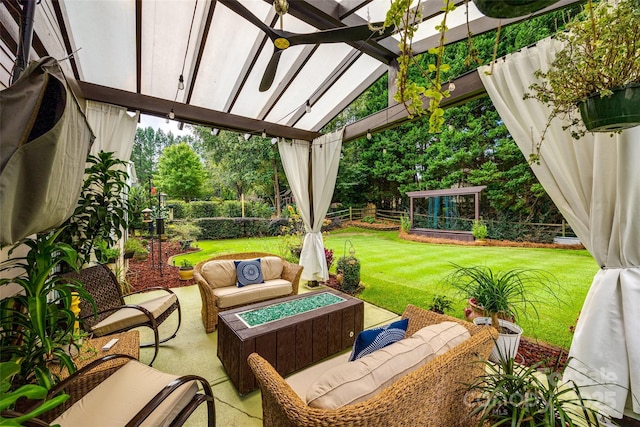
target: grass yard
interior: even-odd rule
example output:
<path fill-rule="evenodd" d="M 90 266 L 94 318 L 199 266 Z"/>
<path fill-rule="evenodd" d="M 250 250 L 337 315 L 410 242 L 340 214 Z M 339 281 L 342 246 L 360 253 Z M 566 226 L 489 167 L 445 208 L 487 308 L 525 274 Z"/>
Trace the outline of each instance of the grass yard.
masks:
<path fill-rule="evenodd" d="M 466 300 L 444 284 L 444 278 L 453 271 L 452 262 L 464 266 L 485 265 L 496 271 L 518 268 L 542 269 L 553 274 L 558 280 L 559 285 L 556 291 L 560 301 L 541 293 L 533 295 L 533 299 L 541 301 L 537 304 L 540 320 L 536 319 L 533 313 L 526 319 L 520 319 L 518 323 L 524 330 L 524 335 L 568 348 L 572 337 L 568 327 L 574 325 L 594 275 L 598 270 L 598 265 L 586 250 L 541 249 L 480 246 L 465 246 L 419 243 L 399 239 L 396 231 L 382 232 L 347 228 L 326 234 L 326 247 L 333 249 L 336 260 L 344 254 L 345 242 L 350 240 L 356 251 L 355 256 L 361 261 L 361 280 L 365 287 L 359 298 L 394 312 L 401 313 L 408 302 L 428 309 L 434 295 L 447 295 L 453 302 L 453 308 L 447 313 L 462 319 Z M 202 251 L 179 257 L 175 261 L 186 258 L 195 263 L 220 253 L 256 251 L 280 254 L 283 248 L 282 240 L 275 237 L 197 242 Z"/>

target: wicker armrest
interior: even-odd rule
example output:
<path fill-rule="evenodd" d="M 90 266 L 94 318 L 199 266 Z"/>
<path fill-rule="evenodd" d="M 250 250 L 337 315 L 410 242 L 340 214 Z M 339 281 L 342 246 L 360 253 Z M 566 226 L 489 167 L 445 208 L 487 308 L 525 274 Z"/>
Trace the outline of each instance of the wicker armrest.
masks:
<path fill-rule="evenodd" d="M 299 283 L 301 276 L 303 266 L 295 264 L 285 261 L 283 261 L 283 266 L 282 279 L 289 281 L 292 285 L 292 292 L 294 295 L 298 294 L 299 287 Z"/>

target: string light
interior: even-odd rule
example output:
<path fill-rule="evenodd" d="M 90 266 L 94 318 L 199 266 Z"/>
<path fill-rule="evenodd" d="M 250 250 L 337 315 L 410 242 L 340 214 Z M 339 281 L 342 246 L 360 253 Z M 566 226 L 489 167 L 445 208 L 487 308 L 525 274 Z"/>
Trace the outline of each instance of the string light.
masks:
<path fill-rule="evenodd" d="M 173 120 L 175 118 L 175 114 L 173 109 L 172 107 L 168 115 L 169 119 Z"/>
<path fill-rule="evenodd" d="M 248 133 L 247 132 L 244 136 L 245 141 L 248 141 L 251 137 L 252 135 Z"/>
<path fill-rule="evenodd" d="M 263 129 L 262 134 L 262 138 L 266 138 L 267 134 L 266 135 L 266 130 Z"/>
<path fill-rule="evenodd" d="M 305 110 L 307 114 L 311 113 L 311 108 L 310 101 L 308 100 L 306 101 Z"/>
<path fill-rule="evenodd" d="M 217 136 L 219 134 L 220 130 L 217 128 L 212 128 L 211 131 L 212 135 Z"/>
<path fill-rule="evenodd" d="M 278 142 L 278 138 L 274 137 L 271 140 L 271 144 L 274 145 Z"/>
<path fill-rule="evenodd" d="M 366 136 L 367 140 L 371 140 L 372 139 L 372 135 L 370 130 L 367 130 L 367 132 Z"/>
<path fill-rule="evenodd" d="M 179 77 L 178 91 L 179 90 L 184 90 L 185 86 L 184 85 L 184 78 L 182 74 Z"/>

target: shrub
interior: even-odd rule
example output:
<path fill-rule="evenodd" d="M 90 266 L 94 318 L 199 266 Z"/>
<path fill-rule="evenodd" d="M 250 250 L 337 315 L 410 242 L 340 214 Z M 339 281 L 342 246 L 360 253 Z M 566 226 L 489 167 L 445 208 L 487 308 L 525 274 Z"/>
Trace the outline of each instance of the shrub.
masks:
<path fill-rule="evenodd" d="M 474 238 L 478 240 L 482 240 L 486 239 L 487 235 L 487 227 L 482 221 L 478 220 L 474 220 L 472 227 L 472 234 Z"/>
<path fill-rule="evenodd" d="M 191 218 L 195 219 L 202 218 L 210 218 L 226 216 L 222 211 L 223 211 L 221 202 L 217 201 L 197 201 L 190 203 L 190 210 L 189 214 L 187 218 Z"/>
<path fill-rule="evenodd" d="M 411 227 L 411 220 L 409 216 L 407 215 L 402 215 L 400 219 L 401 225 L 401 230 L 406 233 L 408 233 L 410 231 Z"/>
<path fill-rule="evenodd" d="M 330 249 L 324 248 L 325 259 L 326 261 L 327 269 L 328 271 L 331 267 L 334 261 L 334 253 L 333 249 Z"/>
<path fill-rule="evenodd" d="M 448 310 L 452 308 L 452 302 L 447 296 L 443 295 L 435 295 L 432 300 L 431 306 L 428 309 L 432 311 L 440 314 L 444 314 L 445 310 Z"/>
<path fill-rule="evenodd" d="M 180 200 L 172 200 L 167 203 L 173 206 L 173 216 L 174 220 L 186 219 L 190 217 L 190 203 Z"/>
<path fill-rule="evenodd" d="M 340 257 L 337 264 L 338 272 L 343 274 L 341 285 L 341 290 L 352 295 L 357 289 L 360 283 L 360 262 L 354 255 Z"/>
<path fill-rule="evenodd" d="M 375 217 L 370 216 L 366 216 L 361 219 L 361 222 L 363 222 L 371 224 L 375 223 L 376 221 Z"/>

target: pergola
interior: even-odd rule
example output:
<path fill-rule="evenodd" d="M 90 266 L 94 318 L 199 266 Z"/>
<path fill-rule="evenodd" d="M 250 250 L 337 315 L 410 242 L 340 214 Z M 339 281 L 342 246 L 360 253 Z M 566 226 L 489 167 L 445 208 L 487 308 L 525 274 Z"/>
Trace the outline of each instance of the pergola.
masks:
<path fill-rule="evenodd" d="M 407 193 L 410 199 L 410 217 L 412 228 L 411 233 L 437 238 L 442 238 L 465 241 L 473 241 L 473 237 L 470 231 L 456 230 L 445 230 L 433 228 L 414 228 L 414 200 L 423 198 L 428 199 L 434 197 L 439 197 L 474 196 L 474 220 L 480 220 L 480 211 L 479 198 L 480 192 L 486 188 L 486 186 L 474 186 L 472 187 L 466 187 L 449 189 L 416 191 Z"/>
<path fill-rule="evenodd" d="M 93 127 L 107 117 L 118 117 L 116 128 L 136 128 L 125 116 L 130 111 L 252 135 L 266 135 L 287 140 L 278 145 L 296 199 L 309 201 L 304 215 L 309 248 L 305 270 L 321 277 L 316 225 L 325 214 L 332 192 L 342 143 L 407 122 L 407 111 L 390 99 L 386 108 L 331 135 L 320 135 L 323 127 L 385 73 L 389 74 L 389 94 L 394 94 L 395 59 L 399 54 L 396 35 L 375 41 L 293 46 L 282 53 L 273 84 L 263 93 L 257 89 L 274 49 L 266 34 L 247 19 L 256 19 L 271 27 L 280 26 L 271 0 L 247 0 L 241 2 L 253 17 L 237 12 L 236 0 L 45 0 L 36 5 L 36 0 L 24 0 L 24 10 L 19 0 L 4 0 L 0 5 L 0 89 L 9 88 L 17 50 L 28 46 L 27 59 L 34 60 L 47 56 L 57 58 L 66 76 L 77 81 L 71 84 Z M 588 136 L 575 145 L 559 126 L 547 132 L 539 164 L 532 167 L 538 178 L 602 268 L 593 281 L 572 345 L 571 355 L 587 367 L 579 372 L 600 374 L 593 398 L 612 404 L 612 415 L 620 416 L 630 392 L 634 413 L 640 413 L 640 325 L 636 312 L 640 297 L 640 245 L 636 242 L 640 229 L 640 185 L 632 174 L 640 156 L 638 127 L 611 139 L 607 135 Z M 532 70 L 547 63 L 555 47 L 540 43 L 497 62 L 491 78 L 481 70 L 454 79 L 456 90 L 442 105 L 453 106 L 488 93 L 517 144 L 526 152 L 542 131 L 548 112 L 523 102 L 522 93 L 531 82 Z M 297 33 L 383 21 L 389 0 L 292 0 L 282 28 Z M 472 2 L 454 1 L 458 7 L 448 18 L 447 43 L 495 29 L 501 21 L 481 15 Z M 424 20 L 413 41 L 414 53 L 422 53 L 437 44 L 442 1 L 424 0 L 420 4 Z M 132 143 L 133 136 L 103 134 L 98 137 L 101 147 L 117 148 Z M 546 13 L 580 1 L 561 0 L 538 13 Z M 503 25 L 530 18 L 526 16 L 502 21 Z M 8 122 L 0 122 L 0 129 L 8 126 Z"/>

